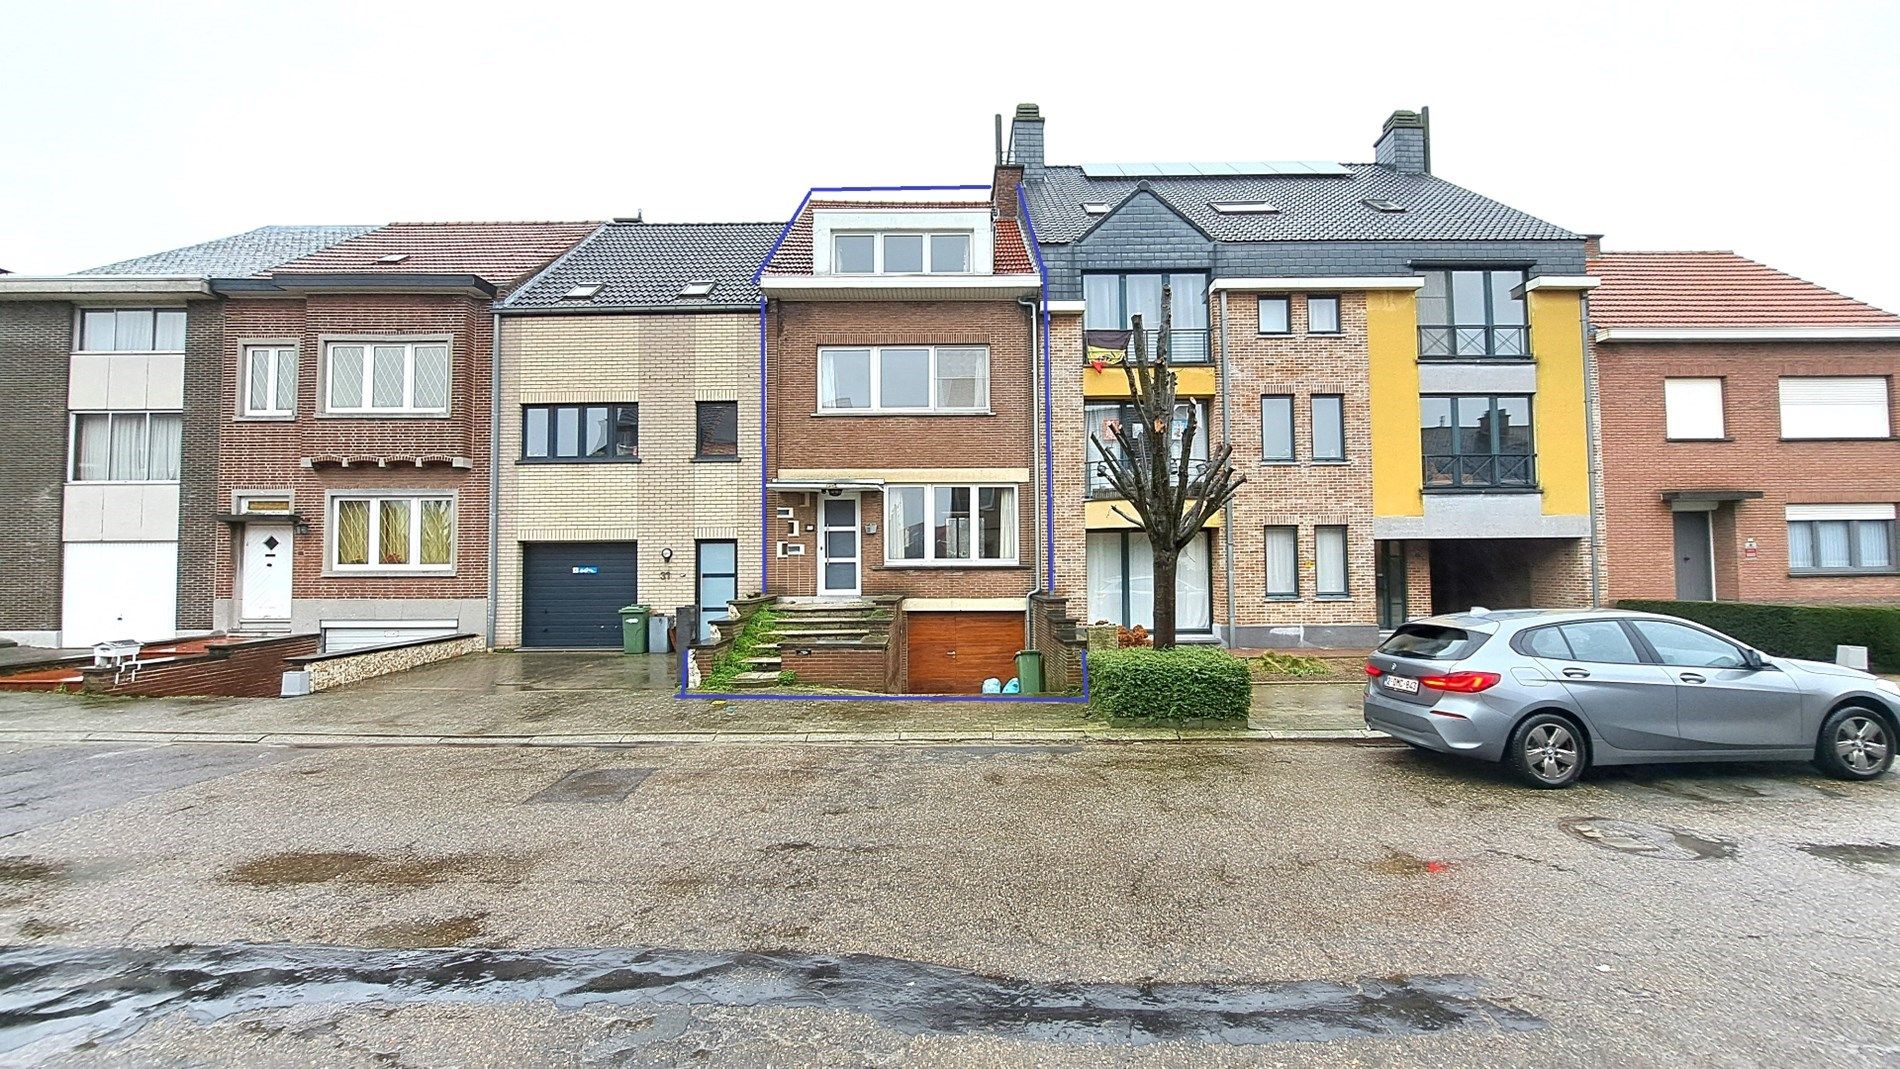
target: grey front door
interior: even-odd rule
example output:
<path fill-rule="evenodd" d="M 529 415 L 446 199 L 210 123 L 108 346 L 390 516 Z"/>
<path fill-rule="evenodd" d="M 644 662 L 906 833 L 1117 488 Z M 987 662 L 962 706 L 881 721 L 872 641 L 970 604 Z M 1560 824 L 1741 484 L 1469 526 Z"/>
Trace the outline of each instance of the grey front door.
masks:
<path fill-rule="evenodd" d="M 1630 621 L 1675 683 L 1678 730 L 1689 748 L 1719 751 L 1813 745 L 1802 722 L 1798 690 L 1786 674 L 1773 668 L 1746 669 L 1741 649 L 1724 639 L 1695 627 L 1663 620 L 1638 619 Z"/>
<path fill-rule="evenodd" d="M 1678 511 L 1673 513 L 1676 599 L 1681 600 L 1714 600 L 1710 513 L 1705 511 Z"/>

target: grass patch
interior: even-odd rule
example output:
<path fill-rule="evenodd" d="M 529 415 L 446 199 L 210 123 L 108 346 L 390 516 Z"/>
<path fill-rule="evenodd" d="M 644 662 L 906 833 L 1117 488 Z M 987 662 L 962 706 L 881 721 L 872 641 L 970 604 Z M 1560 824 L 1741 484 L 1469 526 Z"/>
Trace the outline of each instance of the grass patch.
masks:
<path fill-rule="evenodd" d="M 706 675 L 701 684 L 703 689 L 717 691 L 731 687 L 739 674 L 750 670 L 746 660 L 757 655 L 757 648 L 770 640 L 775 634 L 782 614 L 774 610 L 762 607 L 746 620 L 731 645 Z"/>

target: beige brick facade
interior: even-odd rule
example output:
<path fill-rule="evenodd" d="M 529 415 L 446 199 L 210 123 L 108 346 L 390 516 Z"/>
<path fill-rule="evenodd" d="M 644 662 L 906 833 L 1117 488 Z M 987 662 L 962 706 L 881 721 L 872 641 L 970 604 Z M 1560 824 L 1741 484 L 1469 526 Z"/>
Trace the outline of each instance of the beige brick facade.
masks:
<path fill-rule="evenodd" d="M 758 316 L 731 313 L 504 316 L 501 329 L 499 549 L 496 645 L 518 645 L 522 627 L 523 543 L 577 541 L 633 541 L 638 543 L 638 598 L 663 613 L 696 602 L 694 550 L 696 540 L 732 540 L 738 543 L 738 585 L 742 595 L 760 586 Z M 631 403 L 639 404 L 639 463 L 522 463 L 522 405 Z M 697 401 L 738 401 L 738 463 L 694 461 Z M 671 548 L 672 561 L 663 561 L 661 550 Z"/>

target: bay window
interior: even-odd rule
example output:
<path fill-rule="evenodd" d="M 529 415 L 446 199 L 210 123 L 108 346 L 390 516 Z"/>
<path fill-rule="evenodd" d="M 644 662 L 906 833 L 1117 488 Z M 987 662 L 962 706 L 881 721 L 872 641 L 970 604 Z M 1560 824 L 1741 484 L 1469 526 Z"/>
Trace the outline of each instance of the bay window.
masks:
<path fill-rule="evenodd" d="M 450 347 L 445 340 L 409 342 L 395 341 L 331 342 L 326 347 L 327 386 L 326 411 L 334 413 L 363 413 L 409 415 L 440 415 L 448 412 L 450 373 Z"/>
<path fill-rule="evenodd" d="M 821 412 L 943 412 L 974 413 L 987 411 L 989 404 L 989 352 L 982 346 L 891 346 L 885 347 L 824 348 L 819 351 L 818 407 Z"/>
<path fill-rule="evenodd" d="M 333 499 L 329 538 L 329 563 L 336 571 L 448 571 L 452 568 L 455 526 L 453 497 L 379 495 L 375 496 L 339 496 Z"/>
<path fill-rule="evenodd" d="M 1009 486 L 890 486 L 885 489 L 886 563 L 926 563 L 1016 564 L 1018 555 L 1016 489 Z"/>

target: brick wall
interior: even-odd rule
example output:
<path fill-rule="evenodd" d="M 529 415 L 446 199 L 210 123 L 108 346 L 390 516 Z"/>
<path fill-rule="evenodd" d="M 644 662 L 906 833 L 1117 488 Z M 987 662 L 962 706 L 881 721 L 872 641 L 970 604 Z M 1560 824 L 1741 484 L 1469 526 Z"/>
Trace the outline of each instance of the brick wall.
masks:
<path fill-rule="evenodd" d="M 889 673 L 886 648 L 877 646 L 859 647 L 812 647 L 801 655 L 795 655 L 788 646 L 780 669 L 794 671 L 796 684 L 829 686 L 883 693 L 888 685 Z"/>
<path fill-rule="evenodd" d="M 227 646 L 215 646 L 205 653 L 152 663 L 140 668 L 136 674 L 116 683 L 114 668 L 83 668 L 83 690 L 88 693 L 133 696 L 168 696 L 191 695 L 243 697 L 279 697 L 284 672 L 294 667 L 287 659 L 317 652 L 321 640 L 319 635 L 309 634 L 252 640 Z"/>
<path fill-rule="evenodd" d="M 184 410 L 181 448 L 179 500 L 177 626 L 182 630 L 209 630 L 213 625 L 214 590 L 209 580 L 217 571 L 214 561 L 220 537 L 227 537 L 214 515 L 229 509 L 218 502 L 219 434 L 226 410 L 220 406 L 223 351 L 223 301 L 194 301 L 189 305 L 183 379 Z"/>
<path fill-rule="evenodd" d="M 1078 632 L 1078 622 L 1068 614 L 1068 598 L 1038 593 L 1030 598 L 1031 647 L 1043 653 L 1044 692 L 1061 693 L 1081 684 L 1080 658 L 1087 639 Z"/>
<path fill-rule="evenodd" d="M 59 629 L 61 605 L 61 532 L 68 424 L 67 409 L 69 364 L 72 347 L 73 306 L 62 302 L 0 302 L 0 399 L 4 399 L 6 417 L 0 420 L 0 490 L 4 490 L 8 506 L 0 512 L 0 586 L 6 593 L 0 600 L 0 630 L 47 631 Z"/>
<path fill-rule="evenodd" d="M 1672 598 L 1675 594 L 1672 514 L 1659 495 L 1666 490 L 1725 489 L 1760 491 L 1763 497 L 1720 506 L 1715 515 L 1717 596 L 1723 600 L 1811 602 L 1900 600 L 1900 575 L 1845 577 L 1789 576 L 1785 510 L 1789 504 L 1900 503 L 1900 438 L 1871 441 L 1781 441 L 1777 379 L 1783 376 L 1850 375 L 1890 377 L 1889 406 L 1897 400 L 1890 380 L 1900 376 L 1900 345 L 1879 343 L 1675 344 L 1598 344 L 1609 598 Z M 1726 442 L 1665 442 L 1664 381 L 1665 377 L 1723 377 Z M 1753 538 L 1757 555 L 1749 560 L 1743 547 Z M 1900 409 L 1889 417 L 1900 428 Z"/>

